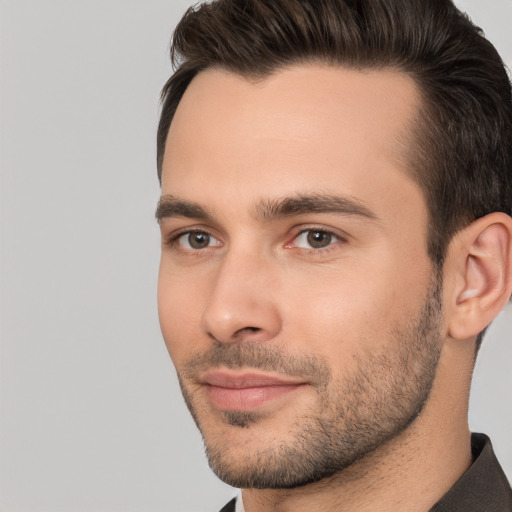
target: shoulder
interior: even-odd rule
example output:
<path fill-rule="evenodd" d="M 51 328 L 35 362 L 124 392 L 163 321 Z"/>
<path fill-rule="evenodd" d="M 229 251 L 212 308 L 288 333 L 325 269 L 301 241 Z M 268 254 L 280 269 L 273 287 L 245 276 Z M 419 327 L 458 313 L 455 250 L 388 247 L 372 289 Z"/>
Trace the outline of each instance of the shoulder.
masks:
<path fill-rule="evenodd" d="M 219 512 L 235 512 L 236 502 L 236 498 L 234 498 L 224 506 Z"/>

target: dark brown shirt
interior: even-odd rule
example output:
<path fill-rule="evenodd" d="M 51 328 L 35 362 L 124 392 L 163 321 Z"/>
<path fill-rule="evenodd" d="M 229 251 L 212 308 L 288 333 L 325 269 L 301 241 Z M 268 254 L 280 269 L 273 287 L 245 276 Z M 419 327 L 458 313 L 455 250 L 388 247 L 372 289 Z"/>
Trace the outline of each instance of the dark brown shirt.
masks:
<path fill-rule="evenodd" d="M 512 491 L 509 483 L 494 453 L 489 438 L 483 434 L 472 434 L 472 443 L 473 463 L 469 468 L 441 500 L 432 508 L 430 512 L 512 512 Z M 222 508 L 220 512 L 235 512 L 235 498 Z"/>
<path fill-rule="evenodd" d="M 509 483 L 493 451 L 491 443 L 488 437 L 482 434 L 472 434 L 472 443 L 473 463 L 469 468 L 441 500 L 432 508 L 430 512 L 512 512 L 512 491 Z"/>

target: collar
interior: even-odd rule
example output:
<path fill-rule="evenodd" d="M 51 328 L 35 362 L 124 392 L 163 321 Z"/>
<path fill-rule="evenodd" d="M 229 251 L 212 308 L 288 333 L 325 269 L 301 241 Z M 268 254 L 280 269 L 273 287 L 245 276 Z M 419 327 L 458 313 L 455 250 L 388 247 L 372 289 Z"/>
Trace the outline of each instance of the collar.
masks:
<path fill-rule="evenodd" d="M 494 453 L 490 439 L 485 434 L 472 434 L 471 440 L 473 459 L 473 463 L 442 499 L 429 512 L 507 512 L 512 510 L 512 491 L 507 479 Z"/>

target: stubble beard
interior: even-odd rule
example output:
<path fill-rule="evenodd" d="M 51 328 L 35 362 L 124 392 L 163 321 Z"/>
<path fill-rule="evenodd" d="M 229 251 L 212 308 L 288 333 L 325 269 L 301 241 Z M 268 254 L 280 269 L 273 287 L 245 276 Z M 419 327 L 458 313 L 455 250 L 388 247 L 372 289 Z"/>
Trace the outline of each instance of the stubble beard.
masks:
<path fill-rule="evenodd" d="M 334 383 L 328 367 L 323 360 L 313 357 L 291 358 L 263 344 L 254 343 L 226 344 L 216 343 L 209 352 L 189 362 L 178 377 L 185 401 L 203 437 L 209 465 L 219 478 L 233 487 L 268 489 L 288 489 L 307 485 L 332 476 L 345 470 L 404 432 L 420 414 L 426 404 L 434 381 L 441 348 L 440 332 L 441 314 L 441 280 L 438 275 L 431 284 L 426 301 L 417 317 L 406 325 L 394 330 L 393 348 L 376 355 L 371 354 L 359 361 L 357 371 Z M 317 394 L 317 406 L 294 423 L 287 438 L 277 445 L 274 440 L 267 448 L 252 449 L 248 439 L 248 449 L 235 455 L 230 450 L 229 433 L 221 439 L 210 440 L 208 431 L 202 427 L 200 414 L 184 378 L 202 368 L 220 365 L 234 368 L 249 367 L 311 377 Z M 232 427 L 250 430 L 260 419 L 258 412 L 234 412 L 223 412 L 224 423 Z"/>

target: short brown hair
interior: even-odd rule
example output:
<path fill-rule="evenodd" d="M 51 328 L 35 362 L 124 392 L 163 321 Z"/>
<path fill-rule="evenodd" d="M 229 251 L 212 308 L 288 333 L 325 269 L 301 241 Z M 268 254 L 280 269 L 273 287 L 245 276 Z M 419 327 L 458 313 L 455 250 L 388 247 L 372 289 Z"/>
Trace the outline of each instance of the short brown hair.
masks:
<path fill-rule="evenodd" d="M 166 139 L 176 109 L 186 89 L 195 75 L 206 68 L 219 67 L 249 78 L 264 78 L 280 68 L 302 62 L 320 62 L 357 69 L 392 67 L 411 76 L 420 88 L 423 100 L 410 141 L 408 159 L 410 173 L 423 191 L 429 212 L 428 249 L 432 261 L 438 268 L 442 266 L 448 244 L 455 232 L 476 219 L 494 211 L 512 214 L 512 98 L 510 81 L 500 56 L 475 25 L 448 0 L 218 0 L 188 9 L 175 31 L 170 52 L 175 71 L 162 90 L 163 104 L 157 139 L 157 167 L 160 180 Z"/>

